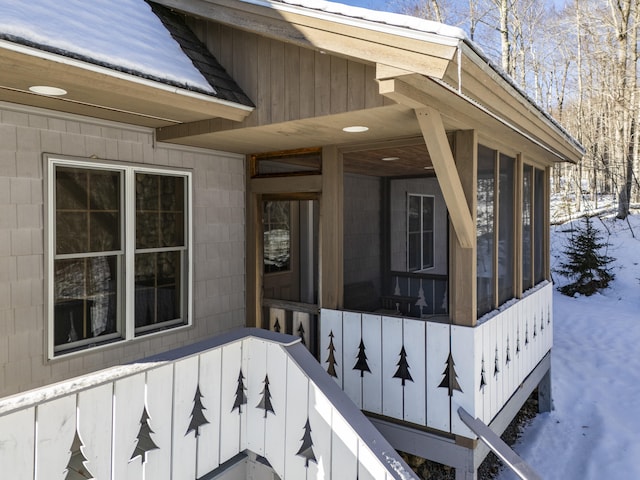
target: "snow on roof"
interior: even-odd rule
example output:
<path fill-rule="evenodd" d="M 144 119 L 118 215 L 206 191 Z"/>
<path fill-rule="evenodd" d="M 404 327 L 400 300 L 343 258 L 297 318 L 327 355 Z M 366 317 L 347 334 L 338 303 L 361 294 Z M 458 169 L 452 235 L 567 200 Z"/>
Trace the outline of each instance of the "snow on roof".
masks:
<path fill-rule="evenodd" d="M 407 15 L 375 10 L 322 0 L 273 0 L 269 3 L 278 3 L 310 9 L 343 16 L 353 18 L 384 24 L 391 26 L 405 28 L 425 33 L 429 33 L 460 40 L 467 40 L 466 34 L 462 29 L 441 23 L 412 16 Z"/>
<path fill-rule="evenodd" d="M 44 47 L 67 56 L 70 54 L 89 61 L 156 79 L 165 80 L 209 93 L 215 91 L 186 55 L 145 1 L 141 0 L 66 0 L 62 1 L 46 0 L 0 0 L 0 37 L 38 47 Z"/>

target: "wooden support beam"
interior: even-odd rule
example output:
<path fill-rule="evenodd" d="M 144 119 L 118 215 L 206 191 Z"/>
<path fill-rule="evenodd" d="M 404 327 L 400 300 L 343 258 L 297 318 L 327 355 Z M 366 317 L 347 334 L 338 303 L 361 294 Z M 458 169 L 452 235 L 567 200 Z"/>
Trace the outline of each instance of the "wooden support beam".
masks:
<path fill-rule="evenodd" d="M 475 326 L 477 314 L 477 290 L 476 286 L 477 268 L 477 250 L 474 242 L 473 248 L 463 248 L 457 235 L 449 235 L 449 242 L 449 313 L 452 323 L 458 325 Z M 454 151 L 456 167 L 463 188 L 466 194 L 466 201 L 475 223 L 475 216 L 477 200 L 477 136 L 475 130 L 455 131 L 454 138 Z"/>
<path fill-rule="evenodd" d="M 465 192 L 462 186 L 440 114 L 437 110 L 430 107 L 415 109 L 416 116 L 423 136 L 450 215 L 450 219 L 462 248 L 474 248 L 476 239 L 474 223 L 466 199 Z"/>
<path fill-rule="evenodd" d="M 323 147 L 322 158 L 322 192 L 320 204 L 320 233 L 319 248 L 320 308 L 338 309 L 342 307 L 343 297 L 343 207 L 343 159 L 342 155 L 335 146 Z"/>

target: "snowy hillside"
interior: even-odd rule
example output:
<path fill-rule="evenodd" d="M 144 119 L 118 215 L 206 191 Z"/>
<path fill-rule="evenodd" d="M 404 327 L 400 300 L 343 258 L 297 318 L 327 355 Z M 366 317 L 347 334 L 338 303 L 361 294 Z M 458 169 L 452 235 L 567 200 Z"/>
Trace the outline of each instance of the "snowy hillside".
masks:
<path fill-rule="evenodd" d="M 545 479 L 593 480 L 605 478 L 640 478 L 640 416 L 638 410 L 640 394 L 640 243 L 640 214 L 629 217 L 629 223 L 609 217 L 601 220 L 595 219 L 594 224 L 611 244 L 607 254 L 616 258 L 613 269 L 616 277 L 608 290 L 590 297 L 569 298 L 554 292 L 554 343 L 552 359 L 552 384 L 555 410 L 550 413 L 538 415 L 524 431 L 520 440 L 513 448 Z M 567 240 L 570 236 L 570 223 L 552 227 L 551 242 L 551 269 L 559 267 Z M 504 469 L 498 478 L 504 480 L 518 478 Z M 553 272 L 554 282 L 561 284 L 567 281 Z"/>

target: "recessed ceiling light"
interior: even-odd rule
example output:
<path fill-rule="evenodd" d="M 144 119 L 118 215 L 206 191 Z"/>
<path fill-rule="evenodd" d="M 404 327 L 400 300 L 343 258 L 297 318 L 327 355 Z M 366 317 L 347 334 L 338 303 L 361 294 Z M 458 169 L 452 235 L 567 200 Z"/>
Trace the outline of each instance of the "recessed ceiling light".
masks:
<path fill-rule="evenodd" d="M 369 130 L 369 128 L 365 126 L 359 126 L 355 125 L 357 126 L 352 126 L 344 127 L 342 130 L 345 132 L 352 133 L 356 133 L 365 132 Z"/>
<path fill-rule="evenodd" d="M 34 93 L 51 96 L 59 96 L 66 95 L 67 91 L 61 88 L 50 86 L 41 85 L 39 86 L 33 86 L 29 87 L 29 90 Z"/>
<path fill-rule="evenodd" d="M 385 157 L 381 158 L 381 160 L 386 162 L 399 160 L 400 158 L 396 156 L 392 156 L 388 157 Z"/>

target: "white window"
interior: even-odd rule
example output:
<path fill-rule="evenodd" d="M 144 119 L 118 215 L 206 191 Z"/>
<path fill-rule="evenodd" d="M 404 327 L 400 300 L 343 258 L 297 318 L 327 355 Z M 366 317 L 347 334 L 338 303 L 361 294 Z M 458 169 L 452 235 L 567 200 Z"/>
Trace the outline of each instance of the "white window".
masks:
<path fill-rule="evenodd" d="M 408 194 L 407 219 L 407 265 L 409 271 L 417 271 L 434 267 L 434 197 L 428 195 Z"/>
<path fill-rule="evenodd" d="M 49 158 L 47 177 L 47 233 L 48 247 L 47 278 L 50 357 L 118 341 L 130 340 L 148 334 L 191 324 L 191 173 L 183 171 Z"/>

